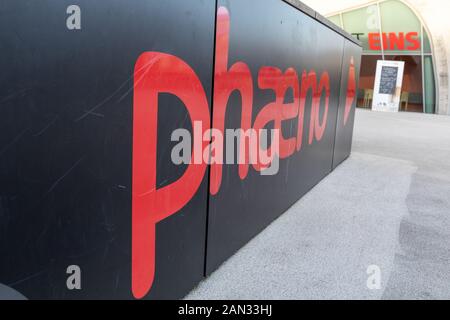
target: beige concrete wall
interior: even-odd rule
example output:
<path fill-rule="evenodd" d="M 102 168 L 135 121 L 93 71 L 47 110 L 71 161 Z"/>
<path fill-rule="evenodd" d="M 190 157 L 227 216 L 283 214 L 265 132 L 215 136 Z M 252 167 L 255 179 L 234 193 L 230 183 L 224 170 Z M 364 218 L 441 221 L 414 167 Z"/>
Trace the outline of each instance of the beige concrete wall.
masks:
<path fill-rule="evenodd" d="M 436 67 L 437 84 L 439 89 L 438 106 L 438 114 L 450 114 L 449 102 L 450 84 L 449 80 L 450 66 L 450 19 L 449 15 L 450 9 L 450 1 L 446 0 L 401 0 L 410 6 L 423 21 L 429 31 L 433 47 Z M 371 3 L 374 1 L 362 0 L 301 0 L 306 4 L 323 15 L 329 15 L 340 11 Z"/>

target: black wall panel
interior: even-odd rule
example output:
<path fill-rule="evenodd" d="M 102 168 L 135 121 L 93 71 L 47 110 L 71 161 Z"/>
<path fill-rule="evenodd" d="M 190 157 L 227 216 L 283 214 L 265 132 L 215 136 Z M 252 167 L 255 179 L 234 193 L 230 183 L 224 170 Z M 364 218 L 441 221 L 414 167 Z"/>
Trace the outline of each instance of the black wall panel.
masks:
<path fill-rule="evenodd" d="M 209 103 L 212 84 L 215 2 L 198 0 L 113 0 L 103 1 L 81 0 L 72 1 L 58 0 L 24 1 L 3 1 L 0 7 L 0 89 L 0 282 L 17 290 L 29 298 L 133 298 L 131 289 L 132 159 L 133 105 L 133 74 L 136 61 L 143 52 L 156 51 L 177 56 L 190 65 L 200 79 Z M 155 280 L 149 298 L 181 298 L 203 277 L 207 194 L 207 176 L 190 203 L 176 214 L 157 224 Z M 170 159 L 172 129 L 183 127 L 190 128 L 186 110 L 180 100 L 172 95 L 162 94 L 159 101 L 157 187 L 161 188 L 179 178 L 185 168 L 173 165 Z M 66 267 L 77 264 L 82 269 L 82 290 L 69 291 L 66 286 Z M 69 30 L 66 26 L 67 6 L 77 4 L 81 10 L 81 30 Z"/>
<path fill-rule="evenodd" d="M 355 114 L 355 110 L 357 102 L 357 92 L 360 68 L 361 64 L 361 58 L 362 48 L 350 41 L 346 40 L 345 45 L 342 70 L 341 79 L 341 89 L 339 107 L 336 130 L 336 138 L 334 152 L 333 168 L 335 168 L 345 160 L 348 158 L 351 152 Z"/>
<path fill-rule="evenodd" d="M 291 67 L 297 71 L 300 83 L 303 71 L 309 72 L 315 69 L 318 79 L 323 72 L 328 72 L 330 79 L 329 108 L 326 129 L 322 140 L 309 143 L 312 96 L 310 91 L 307 96 L 303 126 L 303 140 L 301 150 L 288 158 L 281 160 L 278 174 L 274 176 L 263 176 L 251 168 L 245 181 L 240 179 L 237 165 L 224 165 L 221 189 L 217 194 L 210 196 L 207 256 L 207 273 L 212 272 L 226 259 L 279 216 L 331 171 L 336 120 L 339 102 L 341 66 L 344 43 L 344 38 L 288 4 L 275 0 L 258 1 L 258 6 L 251 0 L 225 0 L 218 3 L 229 11 L 230 24 L 229 66 L 238 61 L 247 62 L 254 80 L 253 101 L 253 121 L 263 107 L 275 99 L 273 91 L 260 89 L 257 84 L 258 71 L 265 66 L 274 66 L 284 71 Z M 232 94 L 229 100 L 226 118 L 226 128 L 239 128 L 241 117 L 241 98 L 239 94 Z M 296 137 L 299 120 L 293 120 L 284 122 L 282 130 L 285 138 Z M 292 92 L 286 91 L 286 102 L 292 101 Z M 324 112 L 324 98 L 320 107 L 321 120 Z"/>
<path fill-rule="evenodd" d="M 30 299 L 173 299 L 180 298 L 311 189 L 350 154 L 355 105 L 348 85 L 353 71 L 357 88 L 361 49 L 338 32 L 316 20 L 313 10 L 306 14 L 282 0 L 125 0 L 94 1 L 90 0 L 2 1 L 0 10 L 0 298 L 6 288 L 14 289 Z M 245 123 L 252 127 L 265 117 L 276 117 L 263 125 L 267 129 L 280 128 L 283 139 L 289 140 L 277 174 L 265 176 L 250 165 L 247 173 L 239 172 L 239 165 L 222 165 L 219 185 L 217 166 L 174 164 L 170 155 L 177 142 L 170 141 L 173 131 L 182 128 L 194 133 L 193 120 L 202 119 L 203 131 L 223 120 L 224 129 L 238 129 Z M 81 268 L 81 290 L 69 290 L 67 268 L 73 265 Z M 81 30 L 71 30 L 65 23 L 71 15 L 67 8 L 76 4 L 81 10 Z M 251 112 L 242 121 L 243 105 Z M 278 109 L 266 113 L 275 102 Z"/>

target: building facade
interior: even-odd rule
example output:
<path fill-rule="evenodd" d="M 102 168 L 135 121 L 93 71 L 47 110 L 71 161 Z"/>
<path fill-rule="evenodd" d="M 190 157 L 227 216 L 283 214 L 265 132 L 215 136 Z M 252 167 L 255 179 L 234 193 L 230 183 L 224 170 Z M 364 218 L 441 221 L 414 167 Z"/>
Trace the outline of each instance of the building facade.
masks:
<path fill-rule="evenodd" d="M 405 69 L 400 110 L 407 111 L 442 114 L 450 114 L 449 101 L 449 84 L 448 77 L 450 65 L 450 20 L 447 16 L 450 8 L 450 2 L 443 0 L 384 0 L 378 1 L 352 0 L 327 1 L 323 0 L 304 0 L 305 3 L 360 40 L 363 46 L 363 56 L 358 97 L 358 106 L 363 107 L 370 107 L 373 93 L 376 64 L 378 60 L 396 60 L 405 62 Z"/>

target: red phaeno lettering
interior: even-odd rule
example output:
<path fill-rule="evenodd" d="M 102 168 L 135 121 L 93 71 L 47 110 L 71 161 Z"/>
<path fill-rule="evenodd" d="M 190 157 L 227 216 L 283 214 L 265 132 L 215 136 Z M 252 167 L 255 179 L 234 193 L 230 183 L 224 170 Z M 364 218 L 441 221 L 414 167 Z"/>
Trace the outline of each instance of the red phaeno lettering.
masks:
<path fill-rule="evenodd" d="M 383 42 L 383 47 L 386 50 L 401 50 L 399 51 L 408 50 L 414 51 L 420 49 L 421 44 L 420 43 L 419 36 L 418 32 L 414 32 L 404 33 L 405 32 L 395 33 L 391 32 L 391 33 L 374 33 L 368 33 L 368 41 L 370 50 L 379 51 L 382 49 L 381 45 Z"/>
<path fill-rule="evenodd" d="M 206 163 L 190 165 L 184 174 L 178 181 L 160 189 L 156 188 L 157 142 L 158 93 L 169 93 L 177 96 L 184 104 L 188 110 L 193 127 L 195 121 L 202 121 L 205 132 L 210 127 L 210 121 L 208 103 L 201 83 L 192 68 L 180 59 L 167 54 L 152 52 L 146 52 L 139 57 L 135 66 L 134 81 L 133 148 L 132 191 L 132 290 L 135 298 L 141 298 L 150 290 L 153 280 L 155 269 L 155 227 L 156 223 L 175 213 L 184 207 L 195 194 L 200 185 L 206 170 Z M 197 153 L 202 151 L 194 148 L 192 158 L 198 157 Z M 205 142 L 203 148 L 208 147 Z"/>
<path fill-rule="evenodd" d="M 240 61 L 228 68 L 229 31 L 230 25 L 230 20 L 228 12 L 224 7 L 219 7 L 217 17 L 216 42 L 214 81 L 214 92 L 213 103 L 214 107 L 212 127 L 224 133 L 225 117 L 227 104 L 229 97 L 233 91 L 239 91 L 242 99 L 241 128 L 245 131 L 251 128 L 253 100 L 253 83 L 251 73 L 248 67 L 245 63 Z M 217 194 L 220 188 L 222 177 L 222 164 L 211 164 L 210 173 L 210 191 L 213 195 Z M 245 161 L 245 164 L 239 164 L 239 175 L 241 179 L 245 179 L 248 173 L 249 161 Z M 245 137 L 241 136 L 239 146 L 242 155 L 246 145 Z"/>
<path fill-rule="evenodd" d="M 142 298 L 151 290 L 155 272 L 155 231 L 157 223 L 182 209 L 196 193 L 205 175 L 207 164 L 190 164 L 182 177 L 177 181 L 160 189 L 156 188 L 158 96 L 161 92 L 177 96 L 186 105 L 193 128 L 196 121 L 202 121 L 202 136 L 211 128 L 209 108 L 205 92 L 198 77 L 192 68 L 178 57 L 158 52 L 146 52 L 139 57 L 135 65 L 134 78 L 133 146 L 132 197 L 132 294 L 138 299 Z M 239 91 L 242 98 L 241 111 L 241 128 L 245 131 L 252 128 L 258 130 L 273 122 L 274 128 L 280 130 L 279 145 L 279 159 L 286 159 L 302 149 L 304 115 L 307 95 L 310 91 L 313 97 L 309 133 L 309 144 L 322 139 L 326 129 L 328 116 L 330 89 L 330 79 L 328 73 L 324 71 L 319 80 L 315 71 L 303 72 L 300 90 L 298 73 L 291 67 L 284 71 L 274 67 L 262 67 L 258 74 L 258 85 L 260 89 L 274 91 L 275 101 L 263 107 L 252 124 L 253 90 L 253 79 L 249 68 L 246 63 L 239 61 L 229 67 L 228 58 L 230 17 L 226 8 L 219 7 L 217 17 L 217 24 L 213 99 L 214 109 L 212 127 L 224 132 L 227 102 L 233 91 Z M 211 164 L 210 177 L 210 192 L 213 196 L 219 192 L 222 179 L 222 164 Z M 239 142 L 241 153 L 247 155 L 247 161 L 239 165 L 239 177 L 245 179 L 249 170 L 249 147 L 245 135 L 241 135 Z M 296 137 L 284 138 L 281 133 L 282 121 L 298 119 L 298 131 Z M 203 142 L 202 149 L 193 148 L 192 159 L 203 159 L 202 152 L 208 148 L 208 142 Z M 283 103 L 286 92 L 291 89 L 295 98 L 289 103 Z M 252 165 L 257 172 L 266 169 L 260 162 Z M 354 86 L 354 71 L 351 65 L 349 84 Z M 324 97 L 324 109 L 320 120 L 321 101 Z M 271 157 L 276 155 L 271 151 Z"/>
<path fill-rule="evenodd" d="M 354 59 L 352 56 L 350 63 L 348 76 L 347 93 L 345 106 L 344 113 L 344 126 L 347 124 L 350 114 L 351 109 L 356 96 L 356 73 L 354 63 Z"/>

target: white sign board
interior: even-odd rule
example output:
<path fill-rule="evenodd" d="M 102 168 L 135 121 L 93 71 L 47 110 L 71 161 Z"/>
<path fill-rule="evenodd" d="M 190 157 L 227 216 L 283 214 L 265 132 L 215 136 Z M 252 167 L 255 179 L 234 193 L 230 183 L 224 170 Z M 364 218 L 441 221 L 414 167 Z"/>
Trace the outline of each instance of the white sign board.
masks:
<path fill-rule="evenodd" d="M 401 95 L 405 62 L 401 61 L 380 61 L 377 62 L 377 68 L 376 72 L 374 93 L 373 95 L 372 110 L 376 111 L 393 112 L 397 112 L 399 111 Z"/>

